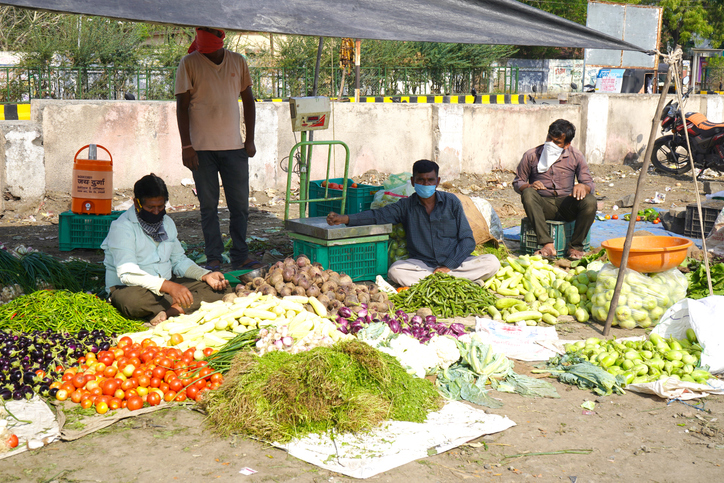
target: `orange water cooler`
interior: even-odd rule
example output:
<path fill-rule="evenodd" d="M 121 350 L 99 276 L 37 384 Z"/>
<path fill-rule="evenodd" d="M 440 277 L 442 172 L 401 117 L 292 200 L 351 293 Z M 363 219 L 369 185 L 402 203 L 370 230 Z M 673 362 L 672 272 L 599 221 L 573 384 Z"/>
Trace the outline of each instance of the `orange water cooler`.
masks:
<path fill-rule="evenodd" d="M 79 149 L 75 156 L 72 178 L 72 197 L 71 212 L 78 214 L 90 214 L 107 215 L 112 213 L 113 179 L 113 165 L 111 153 L 104 147 L 99 145 L 89 144 Z M 111 160 L 97 160 L 97 148 L 103 149 L 108 155 Z M 88 147 L 88 159 L 78 159 L 79 154 Z"/>

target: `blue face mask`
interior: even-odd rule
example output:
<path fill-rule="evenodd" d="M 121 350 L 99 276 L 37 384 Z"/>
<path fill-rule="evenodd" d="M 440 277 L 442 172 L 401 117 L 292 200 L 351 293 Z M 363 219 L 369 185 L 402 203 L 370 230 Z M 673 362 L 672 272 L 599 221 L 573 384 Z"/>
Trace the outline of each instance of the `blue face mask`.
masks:
<path fill-rule="evenodd" d="M 436 185 L 427 185 L 415 184 L 414 187 L 415 191 L 420 198 L 429 198 L 434 195 L 436 189 Z"/>

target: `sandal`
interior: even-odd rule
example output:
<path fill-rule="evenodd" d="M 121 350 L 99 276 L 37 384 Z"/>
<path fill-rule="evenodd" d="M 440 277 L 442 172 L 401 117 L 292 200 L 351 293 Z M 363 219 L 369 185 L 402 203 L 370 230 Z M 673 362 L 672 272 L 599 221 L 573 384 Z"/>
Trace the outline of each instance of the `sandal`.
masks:
<path fill-rule="evenodd" d="M 207 264 L 202 266 L 201 268 L 212 271 L 221 271 L 221 263 L 217 263 L 219 264 Z"/>

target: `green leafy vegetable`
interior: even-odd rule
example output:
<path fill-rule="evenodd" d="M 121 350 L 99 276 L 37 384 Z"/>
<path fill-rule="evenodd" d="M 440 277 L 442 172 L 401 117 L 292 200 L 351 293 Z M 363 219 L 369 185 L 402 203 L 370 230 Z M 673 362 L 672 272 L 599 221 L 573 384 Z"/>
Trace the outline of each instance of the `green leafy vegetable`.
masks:
<path fill-rule="evenodd" d="M 580 389 L 591 389 L 596 394 L 602 396 L 609 395 L 615 392 L 618 394 L 625 394 L 623 387 L 625 384 L 625 379 L 620 376 L 615 376 L 581 358 L 574 355 L 567 354 L 560 357 L 554 357 L 549 360 L 547 364 L 547 369 L 543 370 L 534 370 L 533 373 L 543 373 L 548 372 L 556 376 L 560 382 L 573 385 L 577 385 Z"/>
<path fill-rule="evenodd" d="M 575 268 L 578 266 L 587 267 L 589 263 L 601 258 L 606 254 L 605 248 L 601 248 L 598 252 L 592 253 L 581 258 L 581 259 L 571 262 L 571 267 Z"/>
<path fill-rule="evenodd" d="M 696 269 L 689 272 L 687 275 L 689 282 L 687 297 L 697 299 L 709 296 L 709 292 L 705 266 L 702 262 Z M 714 295 L 724 295 L 724 263 L 720 263 L 715 265 L 710 265 L 710 271 L 712 283 L 712 287 Z"/>

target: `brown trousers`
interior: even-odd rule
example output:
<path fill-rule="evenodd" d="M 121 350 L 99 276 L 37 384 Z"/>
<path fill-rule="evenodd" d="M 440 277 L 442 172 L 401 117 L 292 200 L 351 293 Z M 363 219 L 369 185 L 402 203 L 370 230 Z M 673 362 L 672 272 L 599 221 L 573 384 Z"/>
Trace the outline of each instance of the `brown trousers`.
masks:
<path fill-rule="evenodd" d="M 548 197 L 542 197 L 536 189 L 529 187 L 522 191 L 522 202 L 527 217 L 535 228 L 538 244 L 543 245 L 553 242 L 548 230 L 546 220 L 552 220 L 569 222 L 575 221 L 575 227 L 570 242 L 570 247 L 578 250 L 582 250 L 586 238 L 595 218 L 597 205 L 597 201 L 593 193 L 588 193 L 584 199 L 578 201 L 572 196 Z"/>
<path fill-rule="evenodd" d="M 173 303 L 171 296 L 167 294 L 159 296 L 143 287 L 119 285 L 110 288 L 110 302 L 124 317 L 132 319 L 151 319 L 161 312 L 169 309 Z M 212 302 L 222 299 L 225 294 L 233 292 L 230 287 L 222 291 L 215 291 L 205 282 L 197 281 L 193 279 L 183 278 L 172 278 L 171 281 L 182 285 L 189 289 L 193 297 L 193 304 L 184 310 L 187 314 L 199 309 L 201 301 Z"/>

